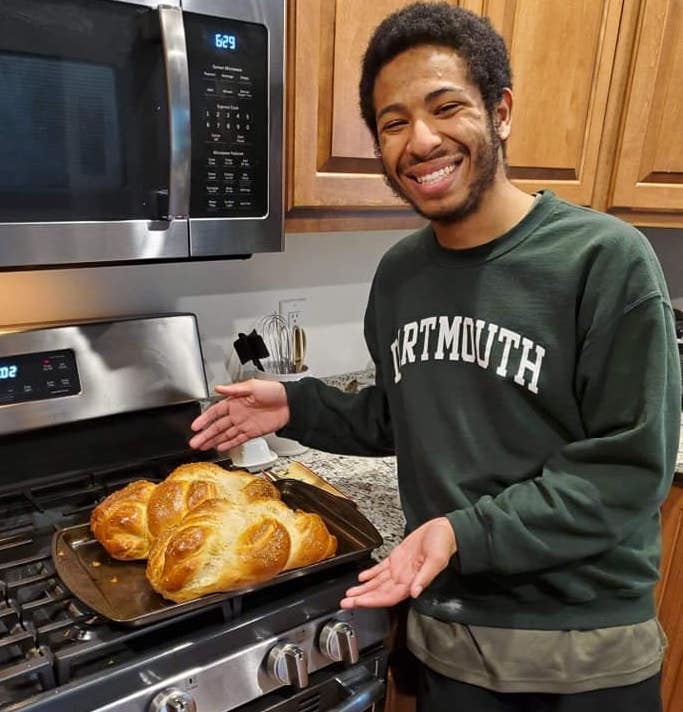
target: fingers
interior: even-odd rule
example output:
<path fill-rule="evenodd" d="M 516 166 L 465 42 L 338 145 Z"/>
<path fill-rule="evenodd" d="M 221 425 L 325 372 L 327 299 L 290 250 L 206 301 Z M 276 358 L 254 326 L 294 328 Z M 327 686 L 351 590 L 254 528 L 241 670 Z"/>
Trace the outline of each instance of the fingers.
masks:
<path fill-rule="evenodd" d="M 250 381 L 248 380 L 232 384 L 224 385 L 218 385 L 214 388 L 216 392 L 229 397 L 238 397 L 251 395 L 253 391 L 253 388 Z"/>
<path fill-rule="evenodd" d="M 391 581 L 391 572 L 386 570 L 381 572 L 368 581 L 359 585 L 351 587 L 346 591 L 346 595 L 352 597 L 362 595 L 375 590 L 383 586 L 388 582 Z M 361 580 L 360 575 L 358 580 Z"/>
<path fill-rule="evenodd" d="M 224 450 L 239 444 L 247 439 L 238 429 L 233 423 L 229 415 L 214 420 L 203 430 L 191 438 L 189 442 L 190 447 L 197 449 L 205 450 L 222 445 L 219 449 Z"/>
<path fill-rule="evenodd" d="M 440 558 L 427 558 L 418 570 L 410 583 L 410 597 L 417 598 L 422 592 L 436 577 L 445 567 L 447 562 L 444 563 Z"/>
<path fill-rule="evenodd" d="M 370 607 L 385 607 L 394 605 L 408 597 L 409 593 L 408 586 L 392 579 L 390 570 L 385 570 L 371 580 L 362 585 L 353 587 L 347 590 L 345 597 L 341 601 L 339 605 L 343 608 Z"/>
<path fill-rule="evenodd" d="M 208 425 L 221 417 L 228 415 L 229 411 L 228 399 L 224 399 L 212 405 L 208 408 L 192 422 L 191 427 L 193 431 L 199 431 L 204 429 Z"/>
<path fill-rule="evenodd" d="M 367 581 L 390 568 L 389 559 L 384 559 L 379 563 L 372 567 L 361 572 L 358 577 L 359 581 Z"/>

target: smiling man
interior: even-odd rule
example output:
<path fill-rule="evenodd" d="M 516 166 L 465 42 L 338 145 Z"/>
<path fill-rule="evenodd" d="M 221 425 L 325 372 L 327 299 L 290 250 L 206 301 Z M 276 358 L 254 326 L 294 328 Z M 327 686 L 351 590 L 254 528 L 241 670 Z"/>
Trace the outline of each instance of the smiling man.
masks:
<path fill-rule="evenodd" d="M 253 381 L 216 388 L 227 397 L 195 420 L 192 447 L 228 449 L 273 429 L 313 447 L 337 453 L 397 456 L 399 490 L 407 524 L 406 537 L 386 559 L 366 571 L 341 603 L 343 607 L 390 606 L 410 598 L 407 642 L 420 663 L 419 712 L 604 712 L 660 712 L 659 673 L 665 641 L 655 615 L 654 594 L 660 556 L 659 508 L 671 484 L 679 441 L 681 383 L 673 314 L 660 266 L 643 234 L 615 218 L 562 201 L 548 190 L 532 196 L 517 189 L 506 176 L 505 144 L 512 128 L 513 98 L 510 68 L 504 43 L 486 20 L 445 3 L 415 3 L 389 16 L 374 32 L 364 58 L 360 85 L 361 109 L 392 189 L 429 220 L 429 225 L 397 242 L 382 258 L 374 278 L 365 316 L 365 338 L 376 367 L 376 385 L 350 395 L 311 378 L 288 384 Z"/>
<path fill-rule="evenodd" d="M 508 87 L 503 88 L 499 99 L 489 112 L 478 89 L 469 78 L 466 63 L 452 51 L 440 46 L 426 45 L 406 50 L 379 70 L 372 94 L 372 105 L 376 107 L 375 134 L 388 183 L 397 194 L 413 205 L 418 212 L 433 222 L 437 238 L 443 246 L 457 248 L 473 246 L 504 232 L 529 210 L 534 198 L 515 188 L 506 178 L 502 147 L 510 132 L 512 96 Z"/>

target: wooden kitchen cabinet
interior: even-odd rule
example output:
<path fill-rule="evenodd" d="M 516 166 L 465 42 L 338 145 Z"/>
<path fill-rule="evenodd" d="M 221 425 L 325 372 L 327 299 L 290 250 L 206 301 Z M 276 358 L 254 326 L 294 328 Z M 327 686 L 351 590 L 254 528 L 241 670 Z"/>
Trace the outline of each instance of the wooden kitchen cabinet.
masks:
<path fill-rule="evenodd" d="M 683 2 L 677 0 L 451 0 L 456 4 L 488 17 L 504 38 L 512 59 L 514 99 L 512 134 L 507 146 L 510 175 L 516 185 L 528 192 L 548 187 L 570 201 L 608 211 L 639 225 L 683 226 L 683 142 L 678 122 L 683 110 L 680 78 L 683 74 Z M 408 0 L 289 0 L 286 191 L 286 228 L 288 232 L 398 228 L 409 230 L 424 222 L 387 188 L 368 132 L 359 114 L 357 91 L 361 57 L 372 29 L 391 11 L 407 4 Z"/>
<path fill-rule="evenodd" d="M 388 672 L 384 712 L 415 712 L 416 708 L 416 697 L 414 691 L 406 691 L 402 689 L 401 681 L 397 679 L 396 669 L 390 668 Z"/>
<path fill-rule="evenodd" d="M 662 676 L 662 692 L 664 712 L 680 712 L 683 708 L 683 597 L 681 593 L 683 589 L 683 486 L 674 486 L 662 508 L 662 550 L 661 577 L 657 588 L 656 597 L 659 617 L 668 638 L 668 642 Z"/>
<path fill-rule="evenodd" d="M 513 74 L 513 113 L 512 130 L 508 145 L 509 175 L 517 186 L 529 193 L 547 187 L 568 201 L 590 206 L 595 187 L 600 145 L 616 49 L 623 0 L 484 0 L 482 11 L 503 37 L 509 52 Z"/>
<path fill-rule="evenodd" d="M 417 663 L 415 657 L 408 651 L 406 640 L 406 625 L 409 608 L 409 603 L 405 601 L 390 609 L 390 632 L 386 640 L 389 651 L 389 662 L 386 685 L 384 712 L 416 712 L 416 694 L 418 682 L 417 675 Z"/>
<path fill-rule="evenodd" d="M 288 231 L 414 228 L 425 222 L 394 195 L 385 184 L 379 161 L 375 156 L 371 137 L 360 116 L 357 93 L 361 59 L 371 33 L 383 18 L 392 11 L 409 3 L 402 0 L 289 0 L 287 116 L 286 227 Z M 463 0 L 455 3 L 479 12 L 481 0 Z"/>
<path fill-rule="evenodd" d="M 622 114 L 615 157 L 615 170 L 607 206 L 611 211 L 623 213 L 627 220 L 639 211 L 652 213 L 649 223 L 683 225 L 683 216 L 667 219 L 666 214 L 656 218 L 657 211 L 683 211 L 683 132 L 681 125 L 683 110 L 683 4 L 680 0 L 643 0 L 640 4 L 635 27 L 636 36 L 634 50 L 629 53 L 630 63 L 626 79 Z"/>

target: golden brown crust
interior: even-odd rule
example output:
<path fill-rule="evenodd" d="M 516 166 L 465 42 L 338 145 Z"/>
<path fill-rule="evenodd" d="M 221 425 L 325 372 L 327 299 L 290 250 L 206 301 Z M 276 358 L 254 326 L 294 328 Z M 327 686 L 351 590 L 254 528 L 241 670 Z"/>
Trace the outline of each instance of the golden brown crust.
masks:
<path fill-rule="evenodd" d="M 209 593 L 226 592 L 271 579 L 282 571 L 311 564 L 333 555 L 337 547 L 337 538 L 330 534 L 319 515 L 292 510 L 279 500 L 262 500 L 242 505 L 232 504 L 225 500 L 209 500 L 187 514 L 178 526 L 155 539 L 147 564 L 147 577 L 155 591 L 175 602 L 187 601 Z"/>
<path fill-rule="evenodd" d="M 264 581 L 274 577 L 282 570 L 289 556 L 290 540 L 286 527 L 272 517 L 267 517 L 247 506 L 236 505 L 224 500 L 215 499 L 205 502 L 189 513 L 176 528 L 161 535 L 153 544 L 147 564 L 147 577 L 154 590 L 174 602 L 188 601 L 210 593 L 230 591 Z"/>
<path fill-rule="evenodd" d="M 148 528 L 147 511 L 148 503 L 156 487 L 154 483 L 144 480 L 139 480 L 130 483 L 120 490 L 113 493 L 95 507 L 91 513 L 90 526 L 95 537 L 103 546 L 109 555 L 116 559 L 125 560 L 143 559 L 147 557 L 151 543 L 151 536 Z"/>
<path fill-rule="evenodd" d="M 300 510 L 293 510 L 279 500 L 263 500 L 247 505 L 252 509 L 259 512 L 264 516 L 269 516 L 278 520 L 286 527 L 291 539 L 291 547 L 289 557 L 283 569 L 287 570 L 312 564 L 335 555 L 337 548 L 337 539 L 328 530 L 323 520 L 318 514 L 305 512 Z"/>
<path fill-rule="evenodd" d="M 211 499 L 224 499 L 237 504 L 243 504 L 263 498 L 279 499 L 280 495 L 276 487 L 262 478 L 242 470 L 227 470 L 213 463 L 198 462 L 184 464 L 176 468 L 163 482 L 159 484 L 148 505 L 148 522 L 151 534 L 155 537 L 180 523 L 184 516 L 202 503 Z"/>

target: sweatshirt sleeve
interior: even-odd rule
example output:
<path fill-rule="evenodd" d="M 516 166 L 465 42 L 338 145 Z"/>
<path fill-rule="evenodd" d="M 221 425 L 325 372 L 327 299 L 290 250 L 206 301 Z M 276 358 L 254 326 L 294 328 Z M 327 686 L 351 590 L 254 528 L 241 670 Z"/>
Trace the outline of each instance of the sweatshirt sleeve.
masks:
<path fill-rule="evenodd" d="M 601 554 L 633 534 L 655 515 L 671 485 L 680 435 L 681 395 L 681 368 L 676 344 L 674 320 L 670 305 L 658 293 L 627 310 L 617 322 L 588 336 L 578 357 L 574 388 L 580 404 L 586 437 L 569 443 L 545 462 L 542 471 L 530 480 L 510 486 L 495 497 L 485 496 L 471 506 L 448 514 L 458 542 L 460 571 L 464 574 L 490 572 L 511 574 L 535 571 Z"/>
<path fill-rule="evenodd" d="M 285 384 L 290 412 L 290 422 L 282 431 L 283 435 L 293 438 L 306 445 L 331 453 L 364 456 L 387 456 L 395 454 L 392 422 L 376 340 L 375 294 L 377 289 L 377 274 L 372 285 L 364 320 L 364 332 L 366 343 L 375 366 L 375 385 L 366 388 L 355 394 L 345 393 L 316 379 L 305 378 L 300 381 Z"/>
<path fill-rule="evenodd" d="M 314 378 L 304 378 L 300 382 L 285 383 L 290 412 L 290 423 L 280 432 L 287 437 L 291 437 L 306 445 L 328 452 L 339 454 L 367 456 L 385 456 L 394 454 L 393 437 L 387 401 L 381 386 L 370 386 L 355 394 L 345 393 Z"/>

